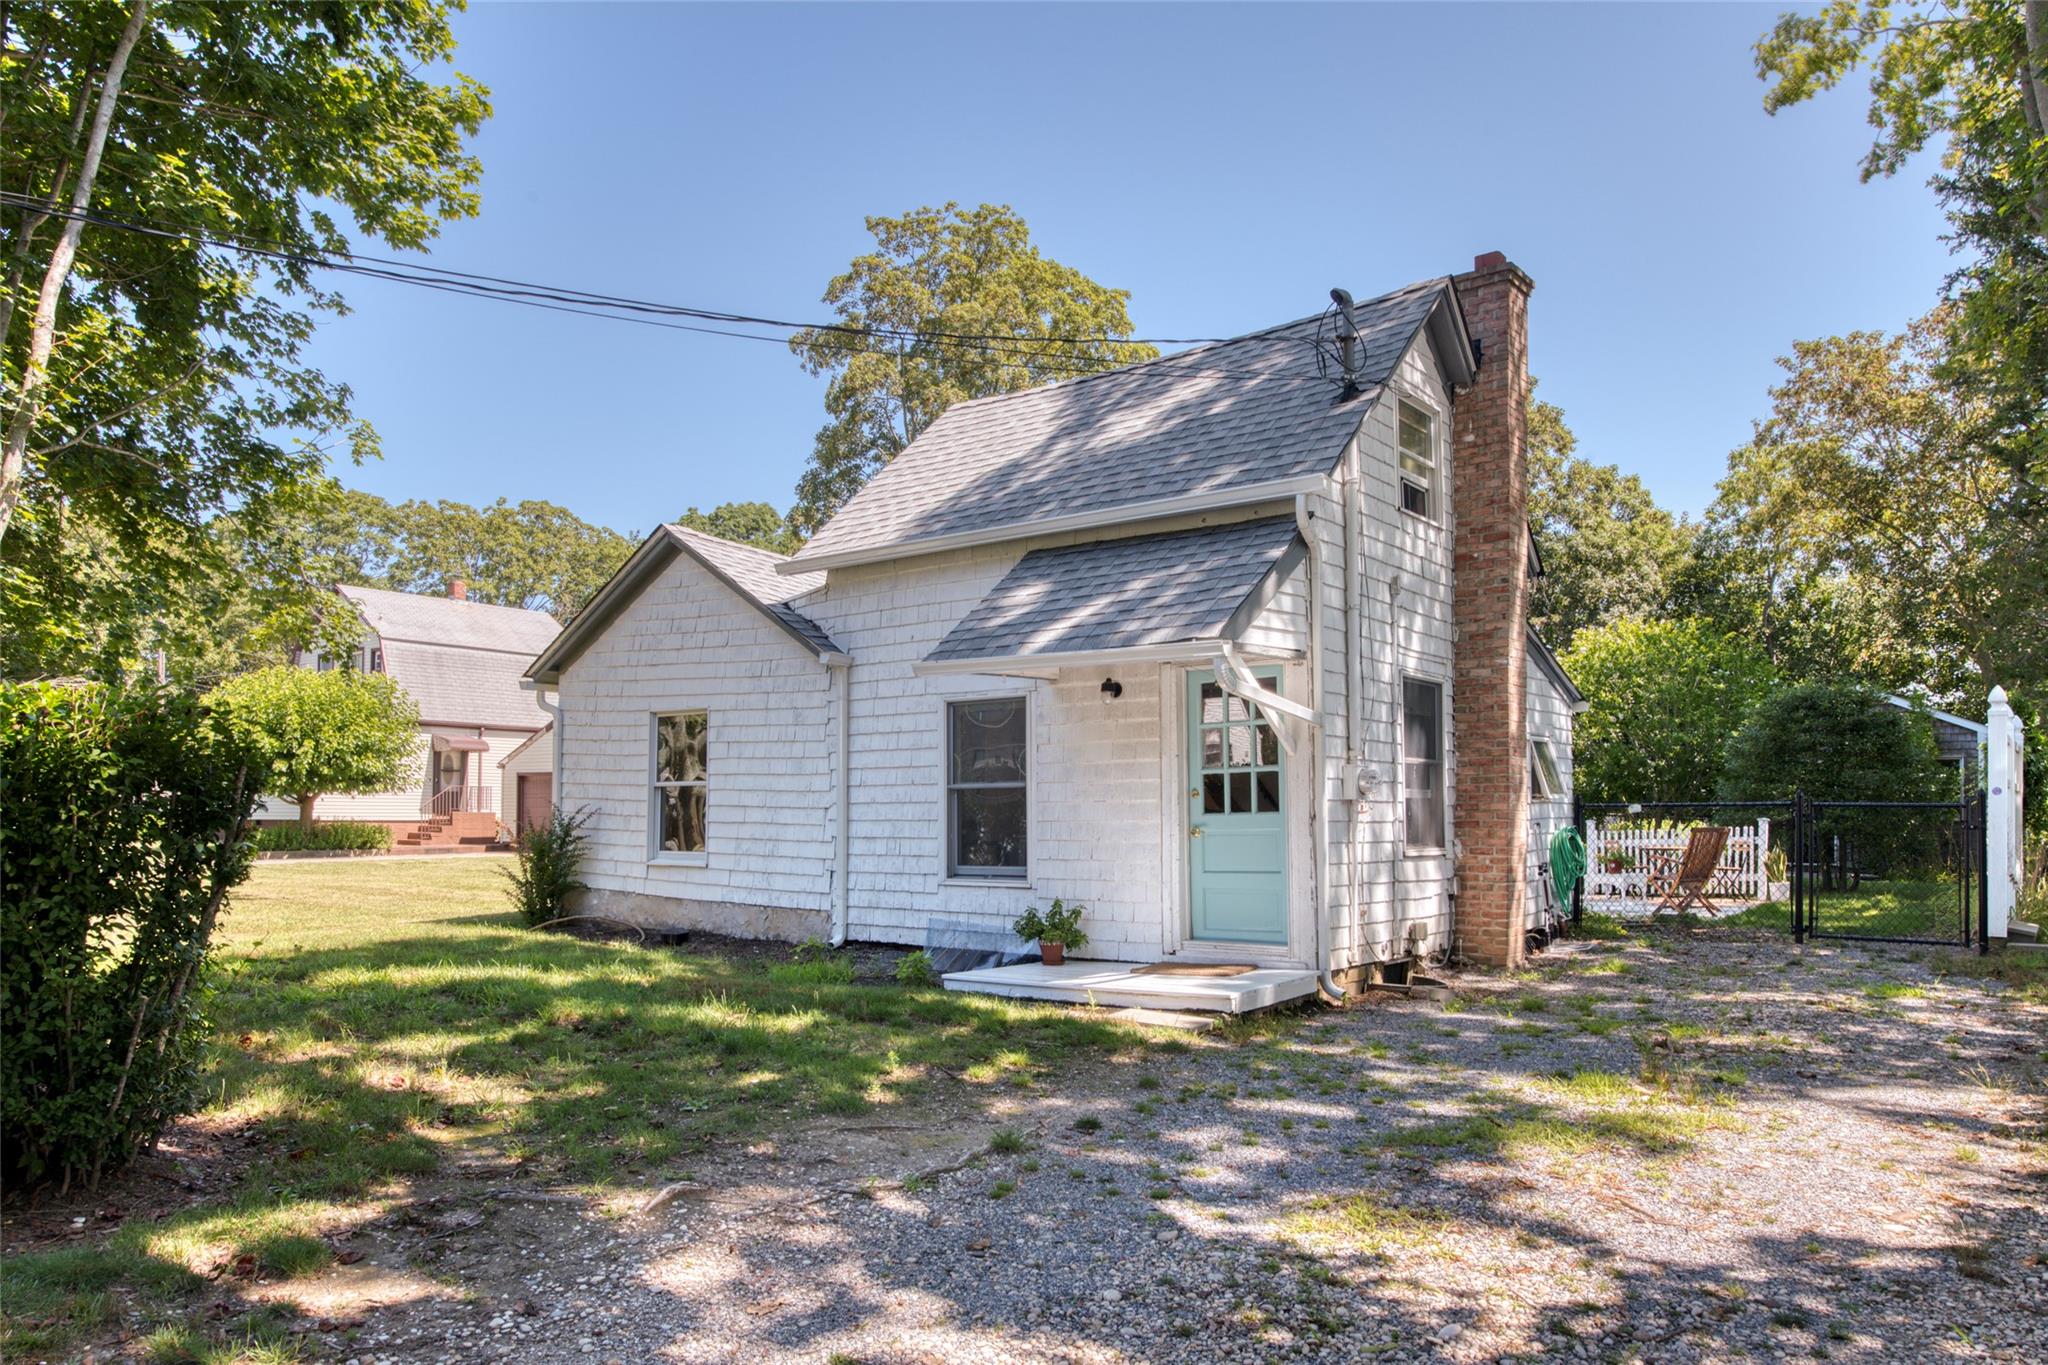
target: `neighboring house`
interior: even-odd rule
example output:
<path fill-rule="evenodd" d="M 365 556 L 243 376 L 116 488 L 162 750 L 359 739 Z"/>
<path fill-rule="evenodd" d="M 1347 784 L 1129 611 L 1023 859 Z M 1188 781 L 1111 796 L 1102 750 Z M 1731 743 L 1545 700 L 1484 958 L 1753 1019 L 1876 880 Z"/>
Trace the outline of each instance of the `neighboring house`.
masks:
<path fill-rule="evenodd" d="M 1887 704 L 1926 717 L 1942 760 L 1958 769 L 1957 794 L 1975 790 L 1978 784 L 1977 777 L 1987 731 L 1985 724 L 1930 707 L 1923 701 L 1899 694 L 1885 694 L 1883 699 Z"/>
<path fill-rule="evenodd" d="M 501 815 L 508 831 L 513 820 L 500 803 L 499 762 L 546 726 L 548 717 L 521 681 L 525 663 L 555 638 L 561 627 L 547 612 L 467 601 L 465 584 L 457 580 L 446 598 L 349 585 L 335 588 L 362 620 L 363 636 L 350 657 L 340 659 L 308 652 L 299 662 L 321 670 L 342 667 L 389 674 L 418 707 L 420 732 L 415 758 L 402 785 L 381 793 L 322 795 L 314 809 L 317 819 L 390 823 L 401 843 L 489 842 L 499 836 Z M 267 797 L 255 816 L 260 822 L 297 819 L 294 803 Z"/>
<path fill-rule="evenodd" d="M 547 726 L 529 736 L 495 764 L 501 776 L 499 809 L 505 829 L 515 838 L 548 821 L 553 807 L 553 769 L 552 726 Z"/>
<path fill-rule="evenodd" d="M 1573 824 L 1574 717 L 1585 710 L 1588 704 L 1546 644 L 1531 630 L 1526 638 L 1530 664 L 1528 676 L 1528 726 L 1530 749 L 1529 875 L 1531 879 L 1532 910 L 1540 910 L 1545 894 L 1553 898 L 1552 906 L 1560 915 L 1568 910 L 1571 887 L 1544 887 L 1541 869 L 1548 867 L 1551 837 Z"/>
<path fill-rule="evenodd" d="M 585 905 L 623 919 L 778 938 L 922 942 L 935 919 L 1005 934 L 1016 914 L 1057 897 L 1085 904 L 1090 959 L 1247 964 L 1352 980 L 1453 948 L 1489 962 L 1518 961 L 1541 908 L 1528 852 L 1536 822 L 1569 805 L 1572 688 L 1526 625 L 1531 562 L 1526 515 L 1526 276 L 1496 253 L 1473 270 L 1170 358 L 949 408 L 790 559 L 669 525 L 658 529 L 526 674 L 556 710 L 554 791 L 563 809 L 589 811 Z M 1532 734 L 1547 743 L 1557 773 L 1532 804 Z"/>

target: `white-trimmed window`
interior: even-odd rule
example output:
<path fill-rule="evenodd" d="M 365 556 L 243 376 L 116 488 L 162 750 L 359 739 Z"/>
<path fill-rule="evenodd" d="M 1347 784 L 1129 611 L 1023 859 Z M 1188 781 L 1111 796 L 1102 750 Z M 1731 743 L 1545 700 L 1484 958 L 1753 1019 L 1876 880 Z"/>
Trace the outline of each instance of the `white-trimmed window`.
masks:
<path fill-rule="evenodd" d="M 1440 851 L 1446 847 L 1443 688 L 1440 682 L 1406 677 L 1403 690 L 1402 766 L 1405 844 L 1408 851 Z"/>
<path fill-rule="evenodd" d="M 1404 399 L 1398 402 L 1400 504 L 1403 511 L 1425 518 L 1433 518 L 1437 465 L 1432 414 Z"/>
<path fill-rule="evenodd" d="M 1028 874 L 1028 705 L 1023 696 L 950 702 L 947 707 L 947 873 L 951 877 L 1021 880 Z"/>
<path fill-rule="evenodd" d="M 1562 798 L 1565 794 L 1565 788 L 1553 743 L 1546 738 L 1532 737 L 1530 744 L 1531 797 L 1535 799 Z"/>
<path fill-rule="evenodd" d="M 654 715 L 653 724 L 650 805 L 650 827 L 655 857 L 704 854 L 707 850 L 706 821 L 708 790 L 708 712 L 697 710 Z"/>

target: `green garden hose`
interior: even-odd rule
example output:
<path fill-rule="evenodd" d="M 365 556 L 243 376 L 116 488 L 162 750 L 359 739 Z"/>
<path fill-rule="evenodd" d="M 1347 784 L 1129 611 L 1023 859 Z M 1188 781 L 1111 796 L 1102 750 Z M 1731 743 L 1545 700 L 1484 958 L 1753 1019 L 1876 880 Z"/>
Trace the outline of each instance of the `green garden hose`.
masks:
<path fill-rule="evenodd" d="M 1549 841 L 1549 854 L 1553 885 L 1568 914 L 1573 890 L 1587 865 L 1587 849 L 1577 829 L 1568 826 L 1558 830 Z"/>

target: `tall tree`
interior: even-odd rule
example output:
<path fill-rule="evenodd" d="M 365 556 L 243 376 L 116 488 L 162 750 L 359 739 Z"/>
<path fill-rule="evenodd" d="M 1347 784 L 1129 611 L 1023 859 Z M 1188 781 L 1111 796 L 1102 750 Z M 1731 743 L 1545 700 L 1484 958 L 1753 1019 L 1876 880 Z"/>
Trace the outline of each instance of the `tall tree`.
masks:
<path fill-rule="evenodd" d="M 2002 565 L 2015 588 L 2038 594 L 2048 582 L 2048 0 L 1927 0 L 1899 5 L 1876 0 L 1834 0 L 1816 12 L 1785 14 L 1756 47 L 1757 72 L 1770 84 L 1765 105 L 1773 113 L 1830 89 L 1861 67 L 1870 67 L 1870 121 L 1877 133 L 1861 168 L 1865 179 L 1894 174 L 1930 144 L 1941 147 L 1941 167 L 1931 184 L 1947 213 L 1960 262 L 1949 281 L 1948 343 L 1940 374 L 1959 392 L 1971 418 L 1970 444 L 2007 462 L 2017 480 L 2008 498 L 1990 510 L 2006 555 Z"/>
<path fill-rule="evenodd" d="M 723 503 L 704 513 L 693 505 L 675 520 L 676 524 L 739 543 L 751 545 L 780 554 L 793 554 L 803 542 L 787 519 L 766 501 Z"/>
<path fill-rule="evenodd" d="M 0 590 L 9 602 L 61 597 L 66 586 L 45 577 L 102 542 L 115 547 L 129 573 L 157 580 L 210 573 L 208 523 L 230 510 L 253 532 L 321 474 L 329 451 L 375 455 L 375 432 L 351 413 L 349 390 L 303 363 L 318 318 L 343 311 L 342 299 L 319 286 L 308 257 L 349 250 L 345 228 L 394 248 L 424 248 L 445 220 L 474 214 L 479 167 L 463 146 L 490 111 L 484 90 L 460 74 L 436 81 L 453 52 L 448 3 L 437 0 L 281 0 L 261 5 L 191 0 L 73 0 L 0 9 L 0 378 Z"/>
<path fill-rule="evenodd" d="M 2048 652 L 2048 623 L 2040 619 L 2038 593 L 2025 593 L 2013 577 L 2032 556 L 2008 538 L 2025 523 L 1999 514 L 2014 494 L 2011 468 L 1977 441 L 1979 413 L 1941 374 L 1951 327 L 1943 311 L 1897 335 L 1863 332 L 1797 344 L 1752 444 L 1734 452 L 1709 516 L 1710 554 L 1726 572 L 1728 625 L 1781 649 L 1788 623 L 1795 634 L 1825 621 L 1821 637 L 1831 654 L 1792 665 L 1802 677 L 1855 676 L 1889 687 L 1919 681 L 1950 697 L 1986 691 L 1992 682 L 2033 683 Z"/>
<path fill-rule="evenodd" d="M 532 499 L 513 504 L 502 498 L 481 508 L 453 501 L 408 501 L 390 509 L 393 545 L 382 585 L 409 592 L 442 594 L 455 579 L 465 580 L 471 600 L 549 611 L 566 623 L 628 557 L 633 543 L 608 528 L 588 523 L 560 505 Z"/>
<path fill-rule="evenodd" d="M 801 330 L 789 345 L 810 373 L 830 375 L 825 401 L 830 420 L 818 435 L 809 465 L 799 482 L 790 521 L 800 535 L 808 535 L 951 404 L 1152 358 L 1157 349 L 1129 341 L 1128 291 L 1112 289 L 1038 253 L 1024 221 L 1011 207 L 985 204 L 967 211 L 950 202 L 939 208 L 921 207 L 897 218 L 871 217 L 865 222 L 877 245 L 829 283 L 823 297 L 840 318 L 833 326 Z"/>
<path fill-rule="evenodd" d="M 1690 546 L 1693 531 L 1658 506 L 1639 478 L 1577 456 L 1577 441 L 1556 404 L 1532 400 L 1529 407 L 1530 489 L 1528 513 L 1543 558 L 1544 574 L 1534 585 L 1531 619 L 1549 642 L 1563 648 L 1584 628 L 1626 618 L 1645 618 L 1663 610 Z"/>

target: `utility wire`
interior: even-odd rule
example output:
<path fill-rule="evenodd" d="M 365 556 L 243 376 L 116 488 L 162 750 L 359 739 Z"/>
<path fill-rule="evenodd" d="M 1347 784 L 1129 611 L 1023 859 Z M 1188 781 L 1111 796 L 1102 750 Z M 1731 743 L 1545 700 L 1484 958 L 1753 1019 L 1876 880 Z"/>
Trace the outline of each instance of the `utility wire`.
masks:
<path fill-rule="evenodd" d="M 884 354 L 900 354 L 897 346 L 933 346 L 980 352 L 1027 369 L 1062 369 L 1070 379 L 1114 374 L 1129 379 L 1182 379 L 1210 375 L 1281 381 L 1317 379 L 1278 371 L 1178 364 L 1175 356 L 1103 370 L 1100 355 L 1046 349 L 1052 346 L 1097 346 L 1114 339 L 1065 337 L 1034 338 L 795 322 L 550 286 L 384 258 L 300 251 L 229 233 L 209 234 L 145 219 L 124 219 L 89 211 L 76 211 L 18 192 L 0 191 L 0 202 L 116 230 L 258 256 L 301 268 L 315 268 L 568 313 L 709 335 L 787 345 L 790 338 L 666 320 L 675 317 L 795 331 L 809 330 L 892 344 L 874 348 Z M 1209 338 L 1122 339 L 1143 344 L 1214 344 Z"/>

